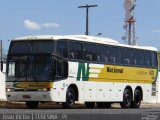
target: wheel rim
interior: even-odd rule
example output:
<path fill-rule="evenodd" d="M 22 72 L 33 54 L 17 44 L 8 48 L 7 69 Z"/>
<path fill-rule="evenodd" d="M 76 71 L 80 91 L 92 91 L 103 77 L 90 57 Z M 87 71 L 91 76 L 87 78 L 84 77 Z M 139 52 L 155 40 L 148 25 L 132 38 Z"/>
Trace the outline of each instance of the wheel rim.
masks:
<path fill-rule="evenodd" d="M 127 92 L 125 95 L 124 100 L 126 105 L 129 106 L 131 103 L 131 97 L 129 93 Z"/>
<path fill-rule="evenodd" d="M 68 100 L 69 104 L 74 104 L 74 95 L 70 92 L 68 92 Z"/>
<path fill-rule="evenodd" d="M 135 103 L 140 104 L 141 98 L 140 93 L 136 92 L 135 94 L 135 98 L 133 99 L 135 99 Z"/>

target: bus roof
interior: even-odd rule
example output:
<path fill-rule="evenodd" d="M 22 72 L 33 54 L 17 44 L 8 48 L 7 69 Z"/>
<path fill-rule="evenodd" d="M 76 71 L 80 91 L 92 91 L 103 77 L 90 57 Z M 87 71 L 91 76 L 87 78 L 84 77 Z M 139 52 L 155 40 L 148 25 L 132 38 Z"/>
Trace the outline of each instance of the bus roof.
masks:
<path fill-rule="evenodd" d="M 99 37 L 95 36 L 81 35 L 35 35 L 37 36 L 32 36 L 18 37 L 13 39 L 13 41 L 18 41 L 33 40 L 56 40 L 67 39 L 77 41 L 89 42 L 94 43 L 104 44 L 118 46 L 130 48 L 143 49 L 147 50 L 158 51 L 155 47 L 141 46 L 136 46 L 138 45 L 133 46 L 117 43 L 119 42 L 110 38 Z"/>

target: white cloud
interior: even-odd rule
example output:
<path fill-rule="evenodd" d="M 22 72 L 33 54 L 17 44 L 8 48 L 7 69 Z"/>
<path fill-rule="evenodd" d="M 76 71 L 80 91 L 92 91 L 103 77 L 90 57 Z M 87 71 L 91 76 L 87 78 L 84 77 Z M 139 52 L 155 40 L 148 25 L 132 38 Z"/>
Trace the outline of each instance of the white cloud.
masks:
<path fill-rule="evenodd" d="M 24 26 L 28 29 L 35 30 L 39 30 L 45 28 L 56 28 L 60 27 L 60 25 L 56 23 L 46 23 L 40 24 L 34 21 L 27 19 L 25 20 L 24 21 Z"/>
<path fill-rule="evenodd" d="M 27 18 L 24 22 L 24 26 L 29 29 L 34 30 L 40 30 L 41 28 L 41 26 L 37 23 L 28 19 Z"/>

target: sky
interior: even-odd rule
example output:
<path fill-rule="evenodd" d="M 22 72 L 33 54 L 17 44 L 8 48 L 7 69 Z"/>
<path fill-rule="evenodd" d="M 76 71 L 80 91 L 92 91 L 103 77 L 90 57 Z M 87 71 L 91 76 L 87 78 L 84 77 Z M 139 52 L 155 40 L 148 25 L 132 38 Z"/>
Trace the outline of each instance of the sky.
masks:
<path fill-rule="evenodd" d="M 90 35 L 96 36 L 98 33 L 102 33 L 102 37 L 112 38 L 123 44 L 122 36 L 124 36 L 125 32 L 123 26 L 125 23 L 125 16 L 126 12 L 124 8 L 124 0 L 0 0 L 0 40 L 3 40 L 3 47 L 6 52 L 10 42 L 14 37 L 18 37 L 32 35 L 66 35 L 81 34 L 85 34 L 85 9 L 79 9 L 78 6 L 87 4 L 92 5 L 98 5 L 97 7 L 89 9 L 89 31 Z M 137 43 L 139 45 L 156 47 L 160 50 L 160 9 L 159 4 L 160 6 L 160 0 L 137 0 L 136 3 L 135 15 L 136 21 L 136 34 L 138 38 Z"/>

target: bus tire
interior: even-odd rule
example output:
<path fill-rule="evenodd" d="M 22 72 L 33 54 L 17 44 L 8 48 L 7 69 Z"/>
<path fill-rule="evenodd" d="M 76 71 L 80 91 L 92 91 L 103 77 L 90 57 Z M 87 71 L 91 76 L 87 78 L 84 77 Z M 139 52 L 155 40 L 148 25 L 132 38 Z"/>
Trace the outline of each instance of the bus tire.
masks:
<path fill-rule="evenodd" d="M 141 104 L 142 96 L 142 94 L 140 90 L 138 89 L 136 89 L 134 93 L 134 101 L 132 103 L 132 108 L 139 108 Z"/>
<path fill-rule="evenodd" d="M 130 108 L 131 107 L 132 99 L 131 91 L 129 89 L 125 89 L 123 95 L 123 102 L 121 104 L 120 102 L 121 108 Z"/>
<path fill-rule="evenodd" d="M 107 102 L 98 102 L 96 103 L 98 108 L 110 108 L 111 107 L 111 103 Z"/>
<path fill-rule="evenodd" d="M 87 108 L 94 108 L 95 106 L 95 102 L 85 102 L 86 109 Z"/>
<path fill-rule="evenodd" d="M 66 95 L 66 102 L 62 103 L 63 107 L 67 109 L 73 108 L 73 107 L 75 104 L 75 93 L 73 89 L 72 88 L 68 88 Z"/>
<path fill-rule="evenodd" d="M 28 109 L 36 109 L 38 107 L 39 103 L 38 101 L 26 101 L 26 105 Z"/>

